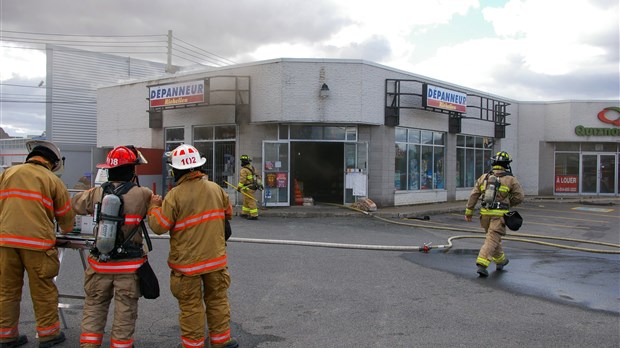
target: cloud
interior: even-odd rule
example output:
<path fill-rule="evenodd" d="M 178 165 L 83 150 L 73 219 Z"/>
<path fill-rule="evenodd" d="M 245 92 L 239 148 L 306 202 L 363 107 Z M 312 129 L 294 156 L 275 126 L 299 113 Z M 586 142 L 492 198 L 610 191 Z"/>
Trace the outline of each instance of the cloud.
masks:
<path fill-rule="evenodd" d="M 46 73 L 46 57 L 44 53 L 40 51 L 21 47 L 17 45 L 4 42 L 0 42 L 3 46 L 0 55 L 0 82 L 16 78 L 31 78 L 35 79 L 44 77 Z"/>
<path fill-rule="evenodd" d="M 616 99 L 620 96 L 618 50 L 618 4 L 609 2 L 610 7 L 582 0 L 572 1 L 569 6 L 558 6 L 558 2 L 547 0 L 510 0 L 502 7 L 481 9 L 484 17 L 492 23 L 496 33 L 496 37 L 471 40 L 438 49 L 432 57 L 413 66 L 410 70 L 421 74 L 499 95 L 519 100 Z"/>
<path fill-rule="evenodd" d="M 562 75 L 574 72 L 590 64 L 599 64 L 605 61 L 610 52 L 617 57 L 618 47 L 618 3 L 608 2 L 609 7 L 601 7 L 594 3 L 584 0 L 572 0 L 569 7 L 567 3 L 560 4 L 556 1 L 550 0 L 511 0 L 502 8 L 483 8 L 484 17 L 492 23 L 498 36 L 502 38 L 517 39 L 524 55 L 524 63 L 531 71 L 551 75 Z M 601 37 L 606 38 L 600 41 L 591 39 Z"/>
<path fill-rule="evenodd" d="M 46 127 L 45 108 L 45 88 L 41 88 L 37 87 L 40 82 L 40 77 L 30 78 L 17 77 L 2 81 L 0 97 L 2 101 L 0 104 L 0 125 L 9 135 L 14 136 L 24 137 L 28 135 L 38 135 L 42 134 Z"/>
<path fill-rule="evenodd" d="M 152 54 L 120 53 L 121 55 L 164 62 L 166 58 L 166 37 L 168 30 L 173 30 L 175 53 L 173 64 L 192 64 L 193 59 L 179 52 L 180 39 L 201 49 L 202 63 L 211 64 L 206 51 L 239 63 L 283 57 L 362 59 L 494 94 L 520 100 L 593 99 L 617 99 L 619 95 L 619 8 L 617 0 L 574 0 L 561 2 L 556 0 L 446 0 L 438 1 L 404 0 L 363 1 L 355 0 L 240 0 L 236 1 L 152 0 L 148 2 L 83 0 L 34 0 L 0 1 L 3 36 L 9 40 L 24 33 L 73 34 L 80 36 L 32 35 L 33 42 L 44 42 L 48 39 L 87 40 L 92 44 L 119 41 L 118 35 L 150 35 L 131 39 L 137 41 L 150 41 Z M 45 58 L 43 50 L 1 47 L 0 53 L 0 78 L 1 82 L 21 80 L 36 85 L 45 75 Z M 2 103 L 3 123 L 18 129 L 43 127 L 44 105 Z M 26 46 L 42 49 L 42 44 L 1 41 L 2 46 Z M 36 127 L 25 126 L 24 119 L 39 120 Z M 83 35 L 106 36 L 94 40 Z M 97 46 L 91 50 L 102 51 L 107 49 Z M 52 41 L 61 46 L 68 41 Z M 119 47 L 107 50 L 124 51 Z M 89 50 L 87 45 L 78 48 Z"/>

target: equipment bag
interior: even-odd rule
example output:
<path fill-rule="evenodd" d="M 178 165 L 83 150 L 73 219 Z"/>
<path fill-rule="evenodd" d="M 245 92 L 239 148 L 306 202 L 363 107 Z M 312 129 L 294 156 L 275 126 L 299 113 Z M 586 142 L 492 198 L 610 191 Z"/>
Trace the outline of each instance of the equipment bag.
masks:
<path fill-rule="evenodd" d="M 230 237 L 232 235 L 232 231 L 231 226 L 229 220 L 226 220 L 225 218 L 225 230 L 224 228 L 225 236 L 225 241 L 227 241 Z"/>
<path fill-rule="evenodd" d="M 136 272 L 139 278 L 139 284 L 142 295 L 147 299 L 155 299 L 159 297 L 160 293 L 159 283 L 155 273 L 147 260 Z"/>
<path fill-rule="evenodd" d="M 523 220 L 523 219 L 520 214 L 516 211 L 511 211 L 509 212 L 504 214 L 504 218 L 506 226 L 511 230 L 513 231 L 517 231 L 522 226 Z"/>

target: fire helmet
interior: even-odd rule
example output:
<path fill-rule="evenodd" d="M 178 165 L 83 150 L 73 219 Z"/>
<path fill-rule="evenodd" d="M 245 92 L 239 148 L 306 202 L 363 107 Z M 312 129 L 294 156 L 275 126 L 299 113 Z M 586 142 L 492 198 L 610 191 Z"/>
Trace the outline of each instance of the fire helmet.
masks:
<path fill-rule="evenodd" d="M 511 157 L 508 153 L 504 151 L 501 151 L 496 153 L 496 155 L 491 157 L 491 161 L 493 166 L 501 166 L 505 168 L 507 168 L 512 161 Z"/>
<path fill-rule="evenodd" d="M 180 145 L 172 151 L 171 160 L 170 166 L 175 169 L 180 170 L 185 170 L 200 167 L 206 163 L 206 159 L 203 157 L 201 157 L 199 152 L 194 146 L 186 144 Z"/>
<path fill-rule="evenodd" d="M 252 161 L 250 157 L 247 155 L 241 155 L 240 158 L 241 163 L 242 161 L 242 165 L 244 165 L 248 164 Z"/>
<path fill-rule="evenodd" d="M 31 140 L 26 142 L 26 148 L 29 153 L 27 159 L 35 155 L 38 155 L 43 157 L 50 161 L 52 164 L 51 172 L 55 172 L 59 170 L 63 167 L 63 163 L 61 155 L 60 150 L 55 144 L 49 141 L 43 140 Z"/>
<path fill-rule="evenodd" d="M 114 168 L 126 165 L 134 165 L 139 164 L 138 159 L 136 153 L 129 148 L 125 146 L 117 146 L 108 153 L 106 159 L 106 163 L 97 164 L 96 167 L 106 169 Z"/>

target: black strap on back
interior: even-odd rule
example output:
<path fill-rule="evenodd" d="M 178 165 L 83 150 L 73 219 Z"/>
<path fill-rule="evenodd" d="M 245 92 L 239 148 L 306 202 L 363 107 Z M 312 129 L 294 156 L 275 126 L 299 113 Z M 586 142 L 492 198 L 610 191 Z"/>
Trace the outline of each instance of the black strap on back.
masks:
<path fill-rule="evenodd" d="M 111 182 L 106 182 L 101 185 L 104 195 L 112 193 L 118 196 L 121 200 L 122 204 L 124 204 L 123 196 L 130 190 L 134 187 L 140 185 L 133 182 L 124 182 L 119 185 L 115 187 Z M 141 229 L 146 243 L 149 251 L 152 251 L 152 243 L 145 224 L 143 219 L 142 219 L 139 226 L 132 230 L 132 231 L 123 242 L 120 247 L 124 248 L 129 241 L 133 238 L 138 230 Z"/>

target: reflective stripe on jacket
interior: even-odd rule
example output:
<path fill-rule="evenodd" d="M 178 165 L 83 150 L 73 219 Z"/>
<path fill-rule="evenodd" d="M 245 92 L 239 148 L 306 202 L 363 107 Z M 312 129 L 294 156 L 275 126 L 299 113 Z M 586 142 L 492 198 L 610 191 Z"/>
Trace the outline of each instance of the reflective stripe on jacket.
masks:
<path fill-rule="evenodd" d="M 73 227 L 75 214 L 71 208 L 69 193 L 64 183 L 52 172 L 44 166 L 33 163 L 26 163 L 10 167 L 0 174 L 0 246 L 4 246 L 34 250 L 46 250 L 54 247 L 56 238 L 55 220 L 63 231 L 70 231 Z"/>
<path fill-rule="evenodd" d="M 100 262 L 96 260 L 92 257 L 88 257 L 88 262 L 90 266 L 95 272 L 100 273 L 113 273 L 117 274 L 122 273 L 135 273 L 139 267 L 143 265 L 146 261 L 146 257 L 138 259 L 112 260 L 105 262 Z"/>
<path fill-rule="evenodd" d="M 232 217 L 232 208 L 230 204 L 228 195 L 219 185 L 207 180 L 206 176 L 199 172 L 190 172 L 179 179 L 176 186 L 168 192 L 160 207 L 154 207 L 149 210 L 148 223 L 155 234 L 163 234 L 170 231 L 170 250 L 168 261 L 169 268 L 186 275 L 194 275 L 206 273 L 225 268 L 227 263 L 224 235 L 224 220 Z"/>
<path fill-rule="evenodd" d="M 245 191 L 250 190 L 254 190 L 256 189 L 251 189 L 247 186 L 249 186 L 255 183 L 255 168 L 250 164 L 247 165 L 242 167 L 240 171 L 240 177 L 238 185 L 238 189 L 244 190 Z"/>

